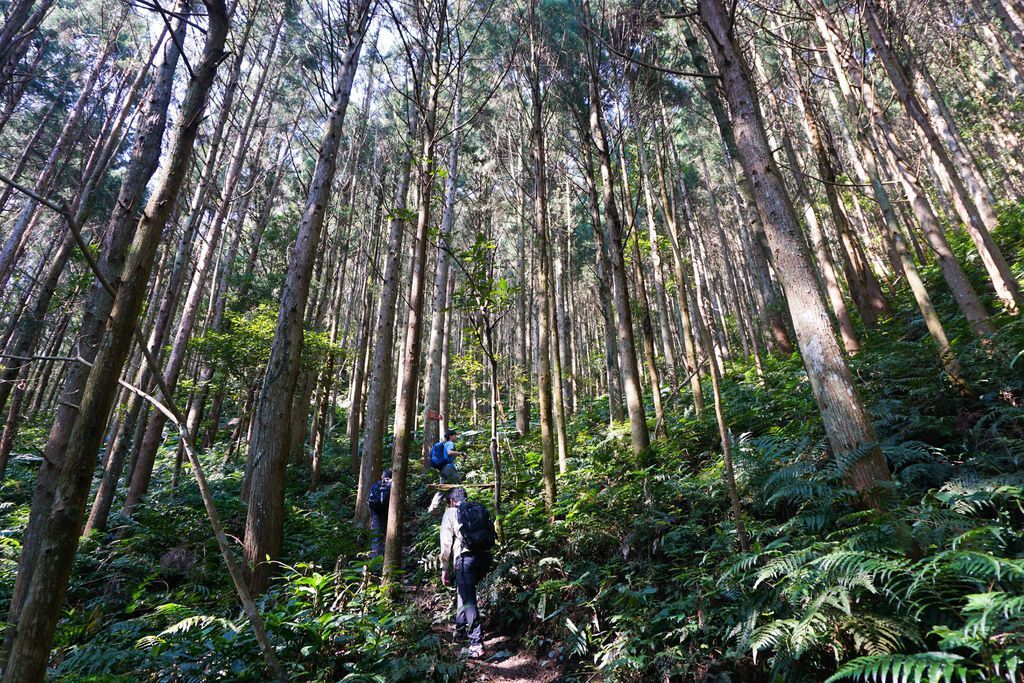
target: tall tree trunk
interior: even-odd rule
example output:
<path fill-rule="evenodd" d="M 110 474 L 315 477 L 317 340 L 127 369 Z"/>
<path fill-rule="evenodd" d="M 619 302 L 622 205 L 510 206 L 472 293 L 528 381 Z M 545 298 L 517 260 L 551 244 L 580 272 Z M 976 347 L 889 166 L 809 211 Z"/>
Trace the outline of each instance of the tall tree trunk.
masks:
<path fill-rule="evenodd" d="M 871 132 L 875 132 L 879 150 L 894 171 L 915 216 L 938 261 L 942 273 L 956 301 L 975 334 L 982 337 L 990 335 L 993 330 L 986 311 L 954 254 L 916 176 L 902 157 L 893 132 L 876 99 L 873 88 L 865 81 L 862 69 L 855 60 L 849 59 L 844 64 L 840 55 L 839 36 L 823 8 L 815 5 L 817 29 L 823 40 L 850 117 L 855 121 L 862 140 L 867 138 Z M 863 112 L 854 94 L 853 86 L 847 76 L 847 68 L 861 92 L 864 107 Z M 876 187 L 876 197 L 881 184 L 877 177 L 877 172 L 872 172 L 872 182 Z M 889 221 L 890 231 L 895 229 L 895 220 Z M 874 156 L 866 157 L 874 166 Z"/>
<path fill-rule="evenodd" d="M 366 502 L 370 487 L 380 477 L 384 436 L 389 412 L 388 408 L 394 359 L 395 320 L 401 276 L 400 271 L 406 226 L 403 217 L 406 211 L 412 160 L 412 144 L 409 143 L 400 164 L 393 203 L 394 207 L 390 212 L 386 261 L 381 286 L 379 307 L 373 336 L 374 342 L 367 391 L 365 424 L 362 439 L 361 460 L 354 516 L 357 523 L 363 526 L 369 523 L 369 512 Z M 417 125 L 416 108 L 410 105 L 409 138 L 415 139 Z"/>
<path fill-rule="evenodd" d="M 597 59 L 592 41 L 588 33 L 587 46 L 587 59 L 589 72 L 590 122 L 592 141 L 597 153 L 601 176 L 611 271 L 617 320 L 620 364 L 624 378 L 624 388 L 630 423 L 633 451 L 638 455 L 646 451 L 650 444 L 650 437 L 643 403 L 633 330 L 632 312 L 629 297 L 623 248 L 621 223 L 613 191 L 613 178 L 609 144 L 607 139 L 601 98 Z M 590 23 L 589 0 L 584 6 L 585 20 Z"/>
<path fill-rule="evenodd" d="M 828 437 L 835 455 L 852 486 L 869 500 L 877 504 L 873 491 L 878 484 L 891 478 L 887 464 L 877 442 L 872 424 L 830 325 L 826 306 L 817 284 L 800 234 L 796 214 L 771 154 L 750 73 L 730 29 L 729 15 L 719 0 L 699 0 L 699 14 L 721 76 L 724 93 L 730 105 L 740 160 L 748 176 L 754 179 L 755 196 L 786 294 L 800 350 Z"/>
<path fill-rule="evenodd" d="M 1015 313 L 1022 300 L 1021 290 L 1001 251 L 990 233 L 999 224 L 994 209 L 980 185 L 963 176 L 966 170 L 969 177 L 970 165 L 961 153 L 958 163 L 954 161 L 923 107 L 912 90 L 907 73 L 881 24 L 875 0 L 867 0 L 864 10 L 867 27 L 897 96 L 906 112 L 925 139 L 940 162 L 934 171 L 951 185 L 956 199 L 954 203 L 988 273 L 998 296 L 1008 311 Z"/>
<path fill-rule="evenodd" d="M 1024 23 L 1014 7 L 1005 0 L 989 0 L 989 4 L 1005 30 L 1010 35 L 1011 41 L 1014 47 L 1019 53 L 1024 51 Z"/>
<path fill-rule="evenodd" d="M 452 334 L 446 334 L 443 339 L 441 362 L 440 401 L 440 411 L 444 417 L 440 425 L 442 433 L 448 429 L 452 423 L 448 421 L 450 398 L 449 389 L 450 345 Z M 447 299 L 451 301 L 454 291 L 455 278 L 449 276 Z M 453 317 L 453 312 L 450 307 L 446 313 L 446 328 L 451 329 Z"/>
<path fill-rule="evenodd" d="M 559 383 L 562 399 L 563 415 L 575 413 L 575 378 L 573 372 L 573 351 L 572 347 L 573 327 L 569 315 L 570 308 L 568 304 L 570 285 L 568 278 L 571 239 L 575 225 L 573 221 L 569 175 L 566 170 L 563 198 L 565 215 L 565 228 L 555 228 L 555 243 L 552 253 L 553 276 L 555 287 L 555 321 L 557 325 L 558 367 Z M 560 468 L 562 462 L 560 453 Z"/>
<path fill-rule="evenodd" d="M 656 219 L 656 207 L 653 190 L 654 178 L 649 165 L 645 142 L 642 137 L 638 118 L 637 121 L 637 147 L 648 232 L 648 240 L 650 245 L 652 270 L 654 282 L 656 310 L 659 320 L 660 340 L 667 371 L 673 377 L 677 374 L 676 363 L 671 340 L 671 318 L 669 314 L 663 271 L 660 242 Z"/>
<path fill-rule="evenodd" d="M 248 151 L 252 145 L 251 134 L 255 117 L 261 106 L 261 99 L 269 68 L 264 68 L 261 73 L 251 95 L 248 112 L 240 127 L 230 159 L 213 220 L 202 237 L 196 266 L 190 283 L 164 374 L 164 382 L 172 392 L 176 389 L 203 298 L 210 272 L 214 270 L 215 256 L 220 245 L 223 226 L 228 217 Z M 162 441 L 164 427 L 168 418 L 163 412 L 155 411 L 148 423 L 136 458 L 124 511 L 130 516 L 148 490 L 157 452 Z M 276 27 L 266 54 L 268 65 L 272 60 L 283 23 L 283 15 Z M 236 67 L 228 87 L 233 94 L 239 73 Z M 242 61 L 242 53 L 236 56 L 236 65 Z M 249 33 L 251 22 L 246 28 L 245 38 Z M 210 181 L 214 170 L 210 169 Z"/>
<path fill-rule="evenodd" d="M 972 0 L 975 16 L 979 23 L 979 31 L 982 39 L 1003 64 L 1006 74 L 1013 84 L 1016 94 L 1024 93 L 1024 58 L 1020 50 L 1015 50 L 1010 47 L 1001 33 L 989 26 L 987 22 L 988 17 L 985 11 L 985 0 Z"/>
<path fill-rule="evenodd" d="M 187 23 L 178 19 L 172 32 L 172 39 L 164 41 L 159 65 L 135 134 L 135 146 L 122 180 L 120 190 L 99 250 L 98 266 L 109 281 L 119 283 L 138 210 L 147 184 L 155 171 L 160 157 L 162 136 L 165 130 L 174 74 L 180 55 L 174 43 L 183 39 Z M 29 580 L 34 574 L 44 522 L 48 517 L 60 474 L 65 461 L 65 452 L 72 427 L 79 412 L 79 405 L 89 372 L 88 367 L 80 363 L 61 368 L 64 375 L 61 395 L 37 476 L 15 586 L 12 592 L 4 654 L 10 653 Z M 114 300 L 98 282 L 94 282 L 86 299 L 77 342 L 79 356 L 90 362 L 95 358 L 104 324 Z M 180 8 L 188 12 L 187 0 Z"/>
<path fill-rule="evenodd" d="M 360 325 L 356 345 L 357 354 L 354 360 L 350 394 L 351 398 L 347 427 L 350 448 L 351 468 L 353 474 L 358 474 L 360 467 L 359 436 L 362 423 L 362 410 L 364 403 L 364 386 L 366 382 L 367 359 L 370 342 L 371 329 L 370 324 L 376 310 L 374 306 L 374 295 L 377 291 L 368 285 L 365 288 Z"/>
<path fill-rule="evenodd" d="M 651 311 L 645 278 L 641 268 L 642 258 L 639 247 L 638 231 L 635 227 L 631 230 L 627 229 L 627 233 L 632 231 L 632 243 L 634 255 L 634 263 L 633 274 L 635 278 L 640 317 L 641 341 L 641 346 L 649 382 L 651 386 L 651 392 L 656 421 L 655 434 L 656 439 L 667 438 L 667 431 L 661 391 L 662 386 L 659 369 L 657 365 Z"/>
<path fill-rule="evenodd" d="M 63 165 L 63 161 L 69 145 L 77 134 L 85 116 L 97 81 L 115 45 L 119 32 L 116 27 L 110 36 L 101 46 L 83 85 L 78 98 L 73 106 L 36 179 L 33 188 L 35 193 L 44 197 L 48 195 L 51 186 Z M 37 202 L 29 196 L 10 230 L 0 252 L 0 291 L 6 288 L 7 283 L 13 271 L 13 266 L 36 215 Z"/>
<path fill-rule="evenodd" d="M 369 512 L 366 502 L 369 489 L 379 477 L 382 465 L 383 440 L 389 414 L 388 405 L 393 371 L 395 323 L 398 296 L 401 279 L 402 248 L 406 228 L 403 217 L 406 210 L 413 151 L 412 141 L 416 135 L 418 110 L 410 104 L 408 138 L 399 168 L 393 200 L 393 208 L 389 211 L 387 253 L 381 284 L 380 301 L 373 336 L 374 343 L 372 354 L 368 359 L 368 381 L 360 467 L 355 508 L 355 521 L 364 527 L 369 522 Z"/>
<path fill-rule="evenodd" d="M 794 167 L 794 178 L 801 201 L 812 247 L 815 253 L 827 294 L 837 321 L 846 351 L 854 355 L 859 351 L 860 346 L 841 291 L 837 273 L 815 213 L 806 183 L 795 162 L 795 155 L 791 162 Z M 800 77 L 791 47 L 785 46 L 781 51 L 793 82 L 795 95 L 794 100 L 803 125 L 804 132 L 815 158 L 818 174 L 825 188 L 831 210 L 834 217 L 841 211 L 836 189 L 837 178 L 821 138 L 816 121 L 811 112 L 809 94 Z"/>
<path fill-rule="evenodd" d="M 411 245 L 406 317 L 395 412 L 391 466 L 393 472 L 382 571 L 383 585 L 392 585 L 402 564 L 406 489 L 408 477 L 408 457 L 415 428 L 422 340 L 427 243 L 432 211 L 433 167 L 437 136 L 437 118 L 442 80 L 442 52 L 447 33 L 447 0 L 439 0 L 436 5 L 436 15 L 425 21 L 436 22 L 432 26 L 433 35 L 429 35 L 428 72 L 422 101 L 417 97 L 417 105 L 423 109 L 416 182 L 418 207 L 416 228 Z M 433 7 L 428 12 L 434 14 Z"/>
<path fill-rule="evenodd" d="M 136 231 L 125 270 L 125 278 L 118 289 L 95 362 L 89 370 L 78 413 L 71 429 L 51 506 L 40 529 L 39 557 L 47 559 L 36 563 L 26 589 L 4 680 L 10 683 L 43 679 L 53 636 L 70 575 L 84 516 L 84 507 L 107 417 L 118 387 L 117 382 L 127 355 L 144 296 L 157 246 L 185 177 L 209 92 L 224 54 L 223 49 L 228 27 L 228 14 L 222 1 L 206 0 L 208 23 L 202 57 L 196 65 L 182 104 L 164 173 L 147 205 Z"/>
<path fill-rule="evenodd" d="M 49 12 L 55 0 L 16 0 L 6 13 L 4 25 L 0 30 L 0 93 L 8 86 L 16 66 L 27 48 L 29 41 Z M 17 104 L 16 100 L 12 105 L 12 109 Z"/>
<path fill-rule="evenodd" d="M 916 91 L 928 111 L 928 117 L 948 149 L 967 187 L 980 211 L 993 211 L 992 215 L 988 216 L 987 227 L 994 228 L 998 222 L 993 210 L 996 202 L 991 189 L 983 175 L 973 154 L 961 136 L 956 122 L 942 98 L 937 86 L 924 65 L 908 59 L 908 70 Z"/>
<path fill-rule="evenodd" d="M 612 423 L 621 422 L 625 417 L 622 400 L 621 374 L 619 367 L 619 353 L 617 348 L 615 310 L 613 302 L 608 252 L 600 215 L 600 199 L 593 168 L 593 155 L 591 147 L 586 141 L 587 131 L 585 121 L 580 121 L 581 145 L 584 149 L 584 173 L 587 185 L 591 226 L 595 241 L 595 270 L 598 278 L 600 309 L 603 319 L 605 368 L 609 402 L 609 416 Z"/>
<path fill-rule="evenodd" d="M 453 110 L 453 126 L 456 130 L 451 138 L 448 153 L 447 175 L 441 220 L 433 296 L 433 315 L 431 319 L 424 383 L 424 401 L 422 459 L 424 468 L 429 468 L 429 458 L 431 446 L 440 440 L 439 419 L 430 415 L 440 413 L 441 358 L 444 337 L 449 332 L 445 327 L 448 285 L 450 266 L 448 254 L 454 221 L 455 199 L 458 182 L 458 161 L 461 138 L 459 128 L 461 121 L 462 78 L 460 65 L 456 78 Z"/>
<path fill-rule="evenodd" d="M 531 369 L 527 353 L 529 324 L 527 298 L 529 280 L 527 274 L 527 249 L 526 236 L 529 229 L 524 225 L 519 225 L 516 231 L 517 239 L 517 252 L 520 256 L 516 261 L 518 288 L 516 294 L 516 321 L 514 349 L 515 415 L 517 431 L 522 438 L 529 433 L 531 425 L 530 381 Z M 510 129 L 509 134 L 509 156 L 518 161 L 513 179 L 517 187 L 517 199 L 519 203 L 521 215 L 520 222 L 525 223 L 529 214 L 528 203 L 529 199 L 524 188 L 521 147 L 517 144 L 515 154 L 512 149 L 512 134 Z"/>
<path fill-rule="evenodd" d="M 750 255 L 758 264 L 757 268 L 767 272 L 767 263 L 771 258 L 771 251 L 767 245 L 763 227 L 758 215 L 752 187 L 752 179 L 746 176 L 740 162 L 732 123 L 719 93 L 719 85 L 716 79 L 708 77 L 702 79 L 705 87 L 705 94 L 726 147 L 730 162 L 733 166 L 739 192 L 747 209 L 747 220 L 754 230 L 760 250 Z M 784 305 L 774 287 L 769 281 L 764 289 L 766 321 L 772 333 L 770 339 L 772 349 L 786 355 L 792 354 L 793 348 L 782 312 Z M 688 51 L 697 70 L 703 73 L 710 73 L 710 68 L 693 31 L 688 26 L 683 29 Z"/>
<path fill-rule="evenodd" d="M 275 560 L 280 556 L 283 537 L 285 469 L 288 457 L 290 413 L 299 369 L 303 338 L 303 323 L 316 251 L 337 166 L 337 157 L 353 82 L 372 7 L 371 0 L 353 0 L 349 15 L 351 23 L 345 48 L 338 61 L 333 88 L 333 98 L 318 150 L 316 166 L 309 187 L 286 277 L 270 357 L 254 415 L 254 426 L 248 458 L 252 461 L 252 474 L 245 529 L 244 548 L 247 581 L 253 593 L 260 593 L 267 588 L 273 565 L 266 559 Z"/>
<path fill-rule="evenodd" d="M 530 0 L 530 56 L 529 75 L 531 98 L 530 118 L 531 126 L 533 190 L 532 197 L 536 286 L 534 300 L 536 308 L 535 326 L 536 332 L 535 352 L 536 356 L 538 399 L 541 433 L 542 476 L 544 487 L 545 507 L 550 515 L 557 496 L 555 472 L 555 437 L 552 432 L 554 425 L 550 343 L 551 336 L 549 303 L 551 299 L 549 273 L 546 263 L 548 244 L 547 178 L 545 137 L 540 66 L 539 26 L 537 0 Z"/>
<path fill-rule="evenodd" d="M 568 449 L 566 429 L 565 384 L 563 380 L 562 348 L 567 342 L 558 323 L 559 291 L 556 272 L 551 252 L 557 250 L 558 235 L 554 236 L 554 249 L 552 249 L 551 235 L 548 231 L 546 241 L 547 251 L 539 254 L 543 260 L 542 268 L 546 271 L 548 301 L 547 306 L 548 315 L 547 326 L 552 333 L 550 339 L 550 363 L 552 379 L 552 405 L 555 422 L 558 469 L 561 474 L 568 472 Z M 547 226 L 550 228 L 550 219 Z"/>
<path fill-rule="evenodd" d="M 12 395 L 8 413 L 4 425 L 3 433 L 0 437 L 0 478 L 3 478 L 20 424 L 20 419 L 22 404 L 27 388 L 26 384 L 31 366 L 26 362 L 22 367 L 18 375 Z"/>
<path fill-rule="evenodd" d="M 683 348 L 686 365 L 686 372 L 689 378 L 695 413 L 699 418 L 703 410 L 704 402 L 692 322 L 691 309 L 687 293 L 688 287 L 685 271 L 685 261 L 681 247 L 677 213 L 680 203 L 679 198 L 675 196 L 676 186 L 666 178 L 666 169 L 669 165 L 667 158 L 664 162 L 662 150 L 656 150 L 655 159 L 657 163 L 659 182 L 659 194 L 668 230 L 669 242 L 673 258 L 674 273 L 676 281 L 676 298 L 680 319 L 683 341 Z M 662 122 L 667 139 L 668 133 L 663 102 L 661 108 Z M 671 143 L 666 139 L 661 142 L 666 146 Z"/>
<path fill-rule="evenodd" d="M 730 431 L 726 420 L 721 393 L 721 377 L 717 365 L 713 362 L 709 362 L 714 409 L 722 447 L 725 483 L 738 541 L 741 552 L 749 552 L 750 548 L 749 541 L 742 515 L 742 508 L 734 471 L 732 452 L 732 441 Z M 705 344 L 710 344 L 710 340 L 705 337 Z"/>

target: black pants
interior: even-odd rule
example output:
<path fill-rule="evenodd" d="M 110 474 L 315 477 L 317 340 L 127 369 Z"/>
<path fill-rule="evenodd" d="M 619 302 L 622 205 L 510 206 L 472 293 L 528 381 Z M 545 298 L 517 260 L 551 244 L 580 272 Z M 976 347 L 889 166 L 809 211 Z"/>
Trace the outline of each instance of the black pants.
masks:
<path fill-rule="evenodd" d="M 371 548 L 370 557 L 377 557 L 383 555 L 387 521 L 387 511 L 380 513 L 370 510 L 370 517 L 371 541 Z"/>
<path fill-rule="evenodd" d="M 455 579 L 457 592 L 456 639 L 468 638 L 470 645 L 482 644 L 482 626 L 477 605 L 477 584 L 486 574 L 490 567 L 491 557 L 489 553 L 465 553 L 455 560 Z"/>

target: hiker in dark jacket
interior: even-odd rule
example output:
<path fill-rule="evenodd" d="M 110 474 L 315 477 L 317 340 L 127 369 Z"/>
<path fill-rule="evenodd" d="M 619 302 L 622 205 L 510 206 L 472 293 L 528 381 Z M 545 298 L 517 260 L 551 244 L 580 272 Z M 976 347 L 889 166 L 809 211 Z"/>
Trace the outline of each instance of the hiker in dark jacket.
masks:
<path fill-rule="evenodd" d="M 370 558 L 377 557 L 383 554 L 384 548 L 384 542 L 387 524 L 392 475 L 392 469 L 385 469 L 382 473 L 380 480 L 371 487 L 367 500 L 370 513 L 371 545 Z"/>
<path fill-rule="evenodd" d="M 466 490 L 460 487 L 451 490 L 448 495 L 448 507 L 442 518 L 440 551 L 441 579 L 444 586 L 451 585 L 452 574 L 450 567 L 454 569 L 454 577 L 457 594 L 456 609 L 456 642 L 468 639 L 469 645 L 461 654 L 471 657 L 482 657 L 484 653 L 481 621 L 477 605 L 477 585 L 487 573 L 491 564 L 491 549 L 494 543 L 494 528 L 487 510 L 478 503 L 469 503 Z"/>

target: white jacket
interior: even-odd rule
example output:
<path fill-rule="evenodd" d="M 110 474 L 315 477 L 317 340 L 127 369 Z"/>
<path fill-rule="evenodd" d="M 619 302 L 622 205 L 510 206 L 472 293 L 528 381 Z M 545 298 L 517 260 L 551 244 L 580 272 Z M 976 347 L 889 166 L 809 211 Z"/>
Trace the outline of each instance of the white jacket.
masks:
<path fill-rule="evenodd" d="M 458 506 L 450 506 L 445 511 L 442 518 L 440 544 L 440 560 L 442 569 L 447 569 L 451 563 L 462 555 L 464 550 L 464 543 L 458 520 Z"/>

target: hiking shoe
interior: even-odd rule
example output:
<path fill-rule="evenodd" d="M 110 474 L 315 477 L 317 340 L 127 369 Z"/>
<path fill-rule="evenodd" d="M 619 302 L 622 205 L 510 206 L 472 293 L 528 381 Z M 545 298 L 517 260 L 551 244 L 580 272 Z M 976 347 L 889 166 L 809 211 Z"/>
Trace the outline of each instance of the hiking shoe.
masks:
<path fill-rule="evenodd" d="M 461 656 L 471 658 L 482 658 L 484 655 L 484 649 L 482 644 L 475 644 L 462 649 L 460 653 Z"/>

